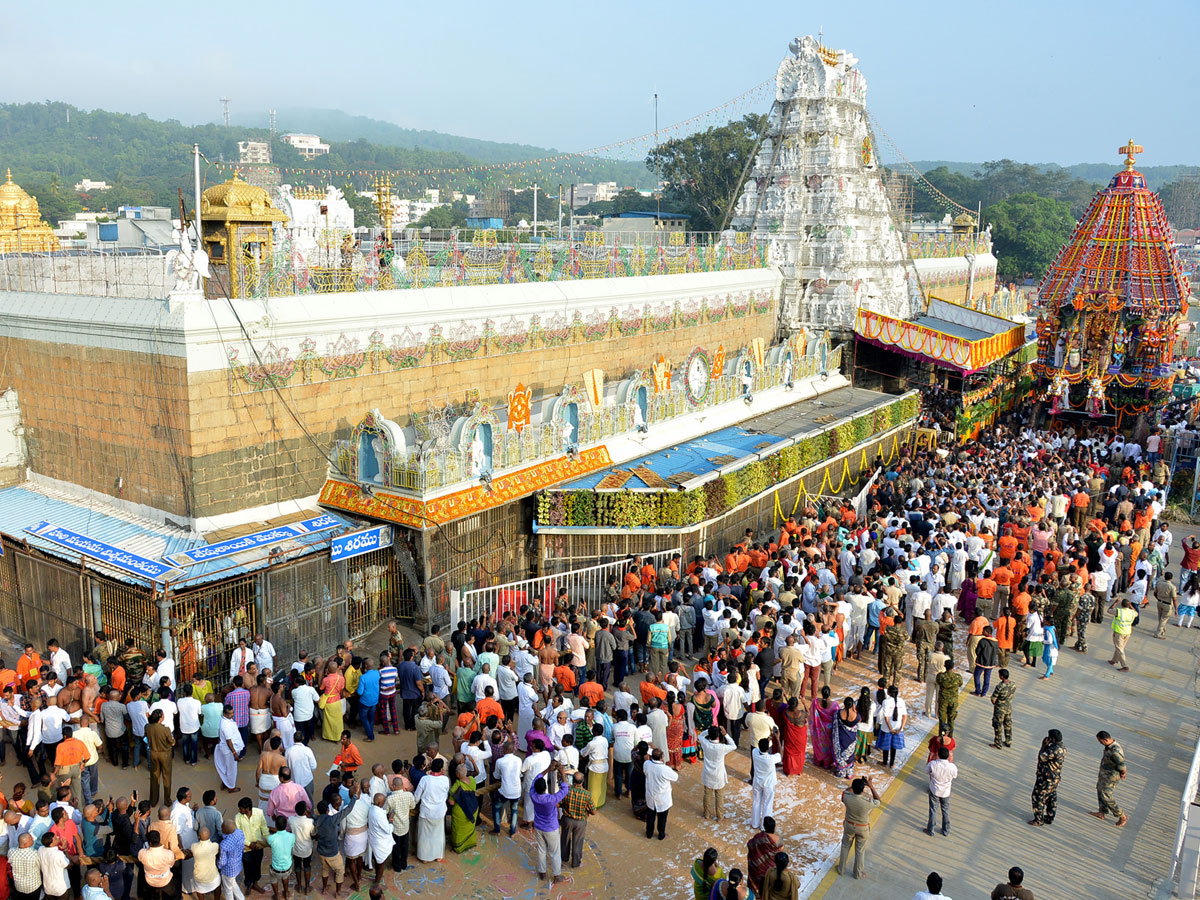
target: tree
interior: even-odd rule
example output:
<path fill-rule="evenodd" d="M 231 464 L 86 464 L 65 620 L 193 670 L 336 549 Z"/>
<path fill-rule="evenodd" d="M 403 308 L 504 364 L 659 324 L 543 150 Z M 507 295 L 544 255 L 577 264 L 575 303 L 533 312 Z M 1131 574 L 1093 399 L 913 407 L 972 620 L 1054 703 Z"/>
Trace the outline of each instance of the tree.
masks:
<path fill-rule="evenodd" d="M 655 205 L 655 200 L 634 189 L 623 189 L 613 200 L 605 201 L 597 201 L 586 205 L 576 210 L 576 215 L 608 215 L 634 211 L 653 209 Z"/>
<path fill-rule="evenodd" d="M 1195 228 L 1200 225 L 1200 181 L 1194 175 L 1164 185 L 1158 192 L 1168 219 L 1175 228 Z"/>
<path fill-rule="evenodd" d="M 697 230 L 715 230 L 721 227 L 727 211 L 737 200 L 736 194 L 747 163 L 766 127 L 767 117 L 759 114 L 748 114 L 738 121 L 665 142 L 649 153 L 646 162 L 648 168 L 654 172 L 660 166 L 666 194 L 682 203 L 686 208 L 681 210 L 673 206 L 672 210 L 692 213 L 691 227 Z"/>
<path fill-rule="evenodd" d="M 461 200 L 452 204 L 438 206 L 428 212 L 415 223 L 417 227 L 426 227 L 445 230 L 457 227 L 465 227 L 466 223 L 467 204 Z"/>
<path fill-rule="evenodd" d="M 1024 192 L 989 206 L 985 209 L 987 219 L 993 227 L 994 248 L 998 261 L 997 280 L 1001 282 L 1020 281 L 1027 277 L 1040 279 L 1075 225 L 1075 220 L 1067 203 L 1030 192 Z"/>
<path fill-rule="evenodd" d="M 355 227 L 365 227 L 370 228 L 377 227 L 380 223 L 375 201 L 370 198 L 359 195 L 353 185 L 347 183 L 342 187 L 343 194 L 348 204 L 354 212 Z"/>

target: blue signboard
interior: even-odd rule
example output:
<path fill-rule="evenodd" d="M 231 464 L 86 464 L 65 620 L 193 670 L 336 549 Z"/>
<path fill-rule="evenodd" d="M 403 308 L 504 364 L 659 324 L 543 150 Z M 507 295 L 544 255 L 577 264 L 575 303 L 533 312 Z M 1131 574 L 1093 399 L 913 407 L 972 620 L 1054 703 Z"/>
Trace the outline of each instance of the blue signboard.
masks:
<path fill-rule="evenodd" d="M 393 531 L 391 525 L 381 525 L 334 537 L 331 543 L 331 562 L 346 560 L 376 550 L 391 547 L 393 540 Z"/>
<path fill-rule="evenodd" d="M 143 579 L 153 582 L 168 581 L 182 574 L 182 570 L 172 565 L 149 559 L 114 546 L 93 539 L 73 531 L 42 521 L 37 527 L 24 529 L 28 533 L 73 550 L 84 556 Z"/>
<path fill-rule="evenodd" d="M 281 542 L 294 539 L 302 535 L 315 533 L 341 527 L 344 523 L 337 518 L 329 515 L 323 515 L 298 522 L 281 526 L 171 555 L 165 559 L 178 566 L 188 566 Z"/>

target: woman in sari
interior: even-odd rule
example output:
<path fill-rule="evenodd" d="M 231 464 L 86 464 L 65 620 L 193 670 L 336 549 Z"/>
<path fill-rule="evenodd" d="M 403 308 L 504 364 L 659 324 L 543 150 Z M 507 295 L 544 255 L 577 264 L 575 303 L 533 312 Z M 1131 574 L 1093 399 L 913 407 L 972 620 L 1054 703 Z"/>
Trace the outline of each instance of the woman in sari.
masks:
<path fill-rule="evenodd" d="M 800 881 L 794 873 L 787 870 L 790 860 L 788 854 L 781 851 L 775 854 L 774 868 L 769 869 L 763 880 L 763 890 L 759 900 L 797 900 Z"/>
<path fill-rule="evenodd" d="M 727 877 L 716 881 L 710 894 L 709 900 L 754 900 L 754 892 L 744 881 L 744 876 L 740 869 L 735 868 L 730 870 Z"/>
<path fill-rule="evenodd" d="M 870 687 L 864 686 L 860 692 L 856 708 L 858 715 L 858 720 L 855 751 L 855 761 L 866 763 L 870 758 L 878 709 L 872 695 Z"/>
<path fill-rule="evenodd" d="M 854 697 L 844 697 L 842 709 L 835 718 L 833 734 L 834 770 L 837 777 L 847 779 L 852 777 L 854 768 L 859 730 L 858 731 L 859 718 L 854 699 Z"/>
<path fill-rule="evenodd" d="M 467 775 L 467 766 L 461 763 L 456 769 L 456 780 L 451 787 L 447 803 L 451 808 L 451 824 L 450 839 L 451 849 L 458 854 L 477 846 L 477 828 L 480 806 L 476 791 L 475 777 Z"/>
<path fill-rule="evenodd" d="M 690 733 L 694 735 L 702 735 L 706 733 L 708 728 L 715 723 L 719 705 L 716 696 L 707 688 L 708 684 L 706 678 L 700 677 L 695 681 L 695 692 L 689 705 L 688 703 Z"/>
<path fill-rule="evenodd" d="M 694 900 L 708 900 L 717 881 L 724 878 L 725 874 L 723 868 L 718 865 L 718 853 L 716 849 L 709 847 L 702 857 L 694 860 L 691 870 L 693 885 Z"/>
<path fill-rule="evenodd" d="M 827 769 L 834 765 L 833 739 L 834 721 L 838 714 L 840 707 L 830 701 L 831 689 L 828 685 L 821 687 L 820 696 L 812 708 L 812 743 L 814 764 Z"/>
<path fill-rule="evenodd" d="M 808 738 L 808 709 L 796 698 L 792 698 L 783 713 L 780 726 L 782 741 L 782 771 L 785 776 L 802 774 L 803 770 Z"/>
<path fill-rule="evenodd" d="M 345 685 L 345 679 L 338 670 L 337 663 L 331 659 L 326 667 L 326 674 L 321 683 L 321 695 L 318 701 L 318 705 L 322 712 L 322 724 L 321 735 L 324 740 L 339 743 L 344 729 L 343 720 L 342 695 Z"/>
<path fill-rule="evenodd" d="M 969 623 L 975 616 L 978 595 L 973 571 L 968 571 L 968 576 L 962 581 L 958 606 L 965 620 Z"/>
<path fill-rule="evenodd" d="M 665 707 L 669 720 L 666 732 L 667 746 L 669 756 L 668 763 L 671 769 L 678 770 L 682 767 L 685 723 L 685 706 L 677 700 L 675 692 L 669 690 Z"/>

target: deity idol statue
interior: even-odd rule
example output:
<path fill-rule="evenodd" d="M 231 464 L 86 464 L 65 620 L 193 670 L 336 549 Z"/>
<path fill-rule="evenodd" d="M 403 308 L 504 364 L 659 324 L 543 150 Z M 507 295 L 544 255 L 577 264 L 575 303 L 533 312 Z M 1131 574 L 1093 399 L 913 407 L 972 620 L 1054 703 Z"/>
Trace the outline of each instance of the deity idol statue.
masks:
<path fill-rule="evenodd" d="M 1111 359 L 1109 369 L 1110 373 L 1120 372 L 1124 364 L 1130 337 L 1130 333 L 1122 319 L 1118 324 L 1114 335 L 1111 352 Z"/>
<path fill-rule="evenodd" d="M 1105 404 L 1105 391 L 1103 383 L 1098 374 L 1093 374 L 1089 381 L 1087 396 L 1087 409 L 1089 417 L 1096 418 L 1103 416 Z"/>
<path fill-rule="evenodd" d="M 1051 402 L 1051 414 L 1056 415 L 1063 409 L 1069 409 L 1069 383 L 1065 376 L 1059 371 L 1052 380 L 1049 391 L 1049 398 Z"/>

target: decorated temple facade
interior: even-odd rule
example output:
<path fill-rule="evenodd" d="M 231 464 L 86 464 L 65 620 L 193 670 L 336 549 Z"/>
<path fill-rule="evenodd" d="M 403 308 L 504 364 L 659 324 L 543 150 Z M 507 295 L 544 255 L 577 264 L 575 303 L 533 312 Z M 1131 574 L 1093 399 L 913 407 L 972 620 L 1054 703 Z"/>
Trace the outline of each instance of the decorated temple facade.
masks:
<path fill-rule="evenodd" d="M 866 107 L 867 81 L 850 52 L 827 49 L 811 36 L 793 40 L 776 76 L 776 96 L 770 115 L 769 128 L 734 211 L 733 225 L 771 240 L 771 258 L 784 274 L 783 305 L 786 326 L 837 329 L 848 335 L 859 309 L 905 319 L 920 308 L 920 288 L 909 264 L 902 237 L 892 217 Z"/>
<path fill-rule="evenodd" d="M 37 200 L 12 181 L 11 170 L 7 170 L 4 184 L 0 185 L 0 254 L 11 253 L 43 253 L 59 249 L 59 241 L 50 225 L 42 221 Z"/>
<path fill-rule="evenodd" d="M 1186 317 L 1189 291 L 1162 204 L 1135 166 L 1134 154 L 1144 149 L 1131 141 L 1119 150 L 1126 155 L 1125 168 L 1114 175 L 1107 187 L 1097 193 L 1049 269 L 1039 289 L 1036 373 L 1051 415 L 1081 414 L 1094 418 L 1113 417 L 1118 425 L 1161 408 L 1170 397 L 1174 379 L 1173 350 L 1179 323 Z"/>

